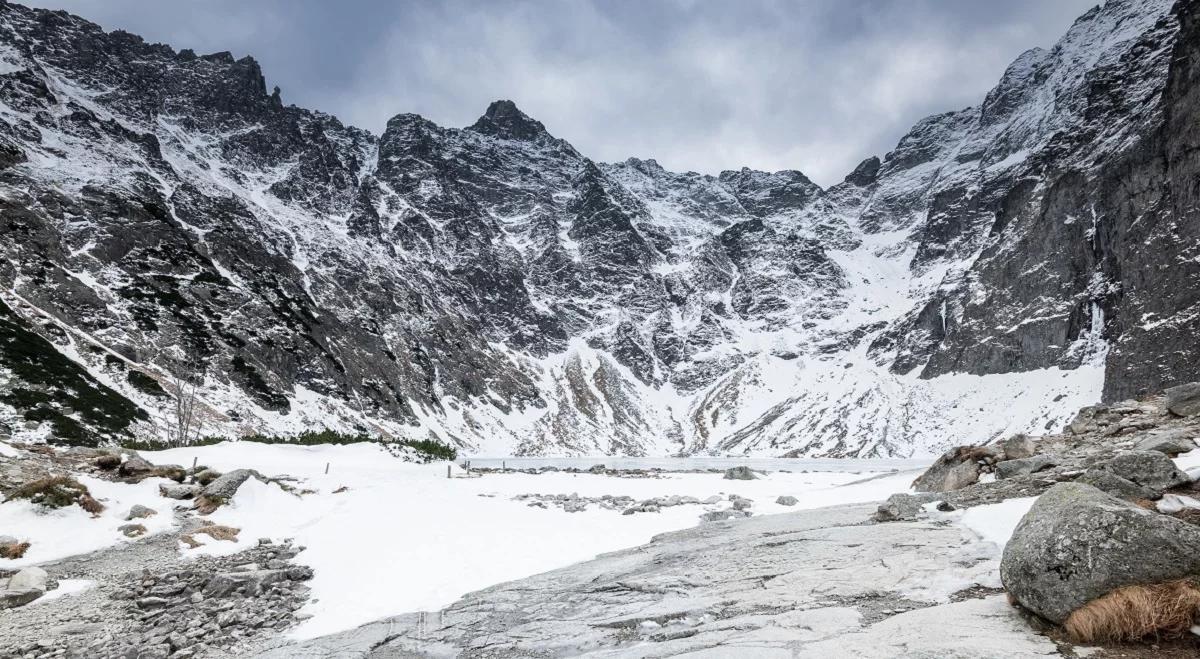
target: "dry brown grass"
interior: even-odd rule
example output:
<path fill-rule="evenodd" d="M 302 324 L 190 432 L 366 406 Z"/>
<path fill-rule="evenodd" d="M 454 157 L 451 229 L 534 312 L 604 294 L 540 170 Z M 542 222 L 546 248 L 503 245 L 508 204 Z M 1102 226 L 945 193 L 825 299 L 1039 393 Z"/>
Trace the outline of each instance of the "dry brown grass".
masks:
<path fill-rule="evenodd" d="M 121 457 L 117 455 L 108 454 L 106 455 L 102 455 L 96 458 L 92 463 L 98 468 L 107 471 L 113 470 L 119 467 L 122 461 Z"/>
<path fill-rule="evenodd" d="M 51 476 L 22 484 L 8 495 L 6 500 L 25 499 L 42 506 L 50 508 L 61 508 L 77 504 L 89 513 L 97 514 L 106 508 L 90 496 L 87 487 L 75 480 L 65 476 Z"/>
<path fill-rule="evenodd" d="M 1173 638 L 1186 634 L 1194 622 L 1200 609 L 1200 587 L 1193 580 L 1179 580 L 1155 585 L 1133 585 L 1119 588 L 1080 607 L 1069 616 L 1064 626 L 1072 640 L 1081 643 L 1108 643 L 1139 640 L 1149 637 Z"/>
<path fill-rule="evenodd" d="M 1157 506 L 1156 502 L 1149 499 L 1140 498 L 1133 501 L 1134 504 L 1142 508 L 1150 511 L 1157 512 Z"/>
<path fill-rule="evenodd" d="M 207 515 L 213 512 L 226 502 L 222 497 L 201 495 L 195 499 L 194 508 L 202 515 Z"/>
<path fill-rule="evenodd" d="M 25 553 L 32 544 L 28 542 L 17 542 L 15 543 L 0 543 L 0 558 L 5 559 L 17 559 L 22 558 Z"/>
<path fill-rule="evenodd" d="M 79 498 L 77 502 L 80 507 L 93 515 L 98 515 L 105 510 L 106 507 L 95 499 L 88 493 L 84 493 Z"/>
<path fill-rule="evenodd" d="M 209 524 L 181 536 L 181 540 L 192 547 L 200 546 L 202 543 L 197 540 L 195 536 L 203 534 L 208 536 L 214 540 L 221 541 L 236 542 L 240 529 L 223 525 Z"/>

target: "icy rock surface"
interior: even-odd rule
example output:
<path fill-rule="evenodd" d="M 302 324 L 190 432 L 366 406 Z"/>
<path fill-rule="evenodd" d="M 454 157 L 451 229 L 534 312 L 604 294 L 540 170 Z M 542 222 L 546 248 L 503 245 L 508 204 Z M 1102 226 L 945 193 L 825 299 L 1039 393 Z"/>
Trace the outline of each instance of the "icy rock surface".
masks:
<path fill-rule="evenodd" d="M 1199 222 L 1194 221 L 1195 115 L 1190 8 L 1176 18 L 1168 0 L 1112 0 L 1082 16 L 1054 47 L 1024 52 L 978 106 L 923 119 L 884 157 L 867 159 L 839 184 L 823 190 L 797 171 L 730 170 L 714 176 L 666 171 L 652 159 L 596 164 L 509 101 L 497 101 L 469 128 L 446 128 L 411 113 L 394 116 L 380 136 L 345 125 L 332 116 L 284 104 L 253 59 L 170 49 L 60 13 L 0 4 L 0 425 L 0 433 L 81 443 L 146 431 L 169 416 L 173 390 L 204 361 L 201 396 L 208 433 L 289 432 L 321 426 L 453 442 L 478 455 L 545 455 L 745 453 L 778 456 L 910 456 L 1015 432 L 1059 429 L 1078 406 L 1198 378 Z M 54 369 L 23 368 L 29 353 L 54 356 Z"/>
<path fill-rule="evenodd" d="M 997 594 L 974 600 L 958 592 L 977 584 L 994 582 L 997 559 L 985 553 L 963 527 L 926 521 L 865 525 L 872 506 L 847 506 L 714 523 L 660 536 L 647 546 L 604 555 L 588 562 L 480 591 L 439 612 L 417 613 L 379 621 L 350 631 L 296 644 L 280 642 L 262 657 L 345 658 L 375 656 L 453 656 L 492 649 L 513 656 L 610 656 L 667 657 L 696 653 L 701 656 L 825 657 L 850 655 L 869 657 L 922 656 L 964 658 L 1004 656 L 1057 656 L 1054 643 L 1033 633 L 1016 612 Z"/>

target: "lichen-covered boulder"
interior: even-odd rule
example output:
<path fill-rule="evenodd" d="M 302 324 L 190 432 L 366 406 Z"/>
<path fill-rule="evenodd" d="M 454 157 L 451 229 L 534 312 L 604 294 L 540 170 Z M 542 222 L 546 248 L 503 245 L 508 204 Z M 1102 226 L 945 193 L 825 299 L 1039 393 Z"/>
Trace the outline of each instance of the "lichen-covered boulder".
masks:
<path fill-rule="evenodd" d="M 257 471 L 248 469 L 238 469 L 227 473 L 215 479 L 202 489 L 200 494 L 205 497 L 218 499 L 222 501 L 229 501 L 241 486 L 251 477 L 261 478 Z"/>
<path fill-rule="evenodd" d="M 1195 432 L 1187 429 L 1176 429 L 1153 435 L 1141 441 L 1135 446 L 1135 450 L 1142 451 L 1157 451 L 1172 456 L 1188 452 L 1196 448 L 1197 444 L 1194 439 Z"/>
<path fill-rule="evenodd" d="M 1036 451 L 1036 447 L 1033 440 L 1027 435 L 1023 433 L 1019 433 L 1004 440 L 1000 443 L 1000 448 L 1006 460 L 1014 460 L 1028 458 L 1034 455 Z"/>
<path fill-rule="evenodd" d="M 1173 461 L 1165 454 L 1157 451 L 1130 451 L 1117 455 L 1097 466 L 1125 479 L 1146 487 L 1161 491 L 1189 483 L 1191 479 L 1184 472 L 1177 468 Z"/>
<path fill-rule="evenodd" d="M 1017 476 L 1032 474 L 1055 465 L 1055 460 L 1048 455 L 1035 455 L 1035 456 L 1003 461 L 996 464 L 995 471 L 997 479 L 1005 479 Z"/>
<path fill-rule="evenodd" d="M 749 467 L 743 466 L 728 468 L 723 477 L 724 479 L 733 480 L 753 480 L 757 478 L 757 476 Z"/>
<path fill-rule="evenodd" d="M 1193 416 L 1200 415 L 1200 382 L 1194 382 L 1166 389 L 1164 393 L 1166 398 L 1166 406 L 1169 412 L 1178 416 Z"/>
<path fill-rule="evenodd" d="M 943 492 L 956 490 L 978 482 L 981 471 L 979 461 L 996 457 L 998 449 L 994 447 L 961 446 L 951 449 L 938 458 L 926 471 L 913 482 L 913 488 L 918 492 Z"/>
<path fill-rule="evenodd" d="M 1133 482 L 1107 471 L 1096 469 L 1089 469 L 1083 474 L 1076 478 L 1074 482 L 1093 486 L 1113 496 L 1128 500 L 1153 499 L 1161 495 L 1161 493 Z"/>
<path fill-rule="evenodd" d="M 1061 483 L 1052 487 L 1039 498 L 1017 526 L 1003 553 L 1000 570 L 1002 583 L 1012 597 L 1025 608 L 1055 623 L 1063 623 L 1072 612 L 1092 600 L 1123 586 L 1160 583 L 1200 573 L 1200 528 L 1174 518 L 1153 512 L 1107 494 L 1094 487 L 1078 483 Z"/>

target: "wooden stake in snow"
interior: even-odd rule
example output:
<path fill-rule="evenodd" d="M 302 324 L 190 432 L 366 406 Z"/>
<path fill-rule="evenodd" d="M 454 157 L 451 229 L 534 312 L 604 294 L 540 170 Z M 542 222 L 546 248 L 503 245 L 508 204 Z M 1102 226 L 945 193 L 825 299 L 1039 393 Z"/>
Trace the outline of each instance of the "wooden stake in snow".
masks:
<path fill-rule="evenodd" d="M 329 472 L 330 464 L 331 463 L 327 462 L 324 473 L 327 475 Z"/>
<path fill-rule="evenodd" d="M 447 477 L 448 479 L 451 478 L 451 465 L 448 464 L 447 467 Z"/>
<path fill-rule="evenodd" d="M 194 456 L 193 460 L 192 473 L 195 474 L 197 465 L 198 457 L 199 456 Z"/>

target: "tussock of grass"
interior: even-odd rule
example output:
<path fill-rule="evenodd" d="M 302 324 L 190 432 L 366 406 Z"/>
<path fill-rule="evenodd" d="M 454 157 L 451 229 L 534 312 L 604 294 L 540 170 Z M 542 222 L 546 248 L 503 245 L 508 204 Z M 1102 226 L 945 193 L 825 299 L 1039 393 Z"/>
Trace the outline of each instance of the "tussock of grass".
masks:
<path fill-rule="evenodd" d="M 18 542 L 14 543 L 0 543 L 0 559 L 18 559 L 23 557 L 25 553 L 32 544 L 28 542 Z"/>
<path fill-rule="evenodd" d="M 190 547 L 194 548 L 205 544 L 196 539 L 196 535 L 207 535 L 214 540 L 223 541 L 236 542 L 240 529 L 223 525 L 209 524 L 181 536 L 179 539 Z"/>
<path fill-rule="evenodd" d="M 1127 586 L 1115 590 L 1082 606 L 1069 616 L 1064 627 L 1073 640 L 1080 643 L 1102 643 L 1140 640 L 1148 637 L 1163 638 L 1177 637 L 1187 633 L 1196 620 L 1200 602 L 1200 588 L 1195 581 L 1185 579 L 1160 584 Z"/>
<path fill-rule="evenodd" d="M 104 510 L 104 506 L 91 497 L 87 487 L 71 478 L 63 476 L 52 476 L 23 484 L 9 494 L 6 500 L 24 499 L 36 504 L 50 508 L 61 508 L 76 504 L 89 513 L 98 514 Z"/>
<path fill-rule="evenodd" d="M 103 455 L 96 458 L 93 463 L 98 468 L 107 471 L 118 468 L 122 462 L 121 456 L 109 454 L 111 455 Z"/>
<path fill-rule="evenodd" d="M 196 498 L 194 507 L 200 515 L 209 515 L 227 502 L 223 497 L 208 495 L 202 495 Z"/>

